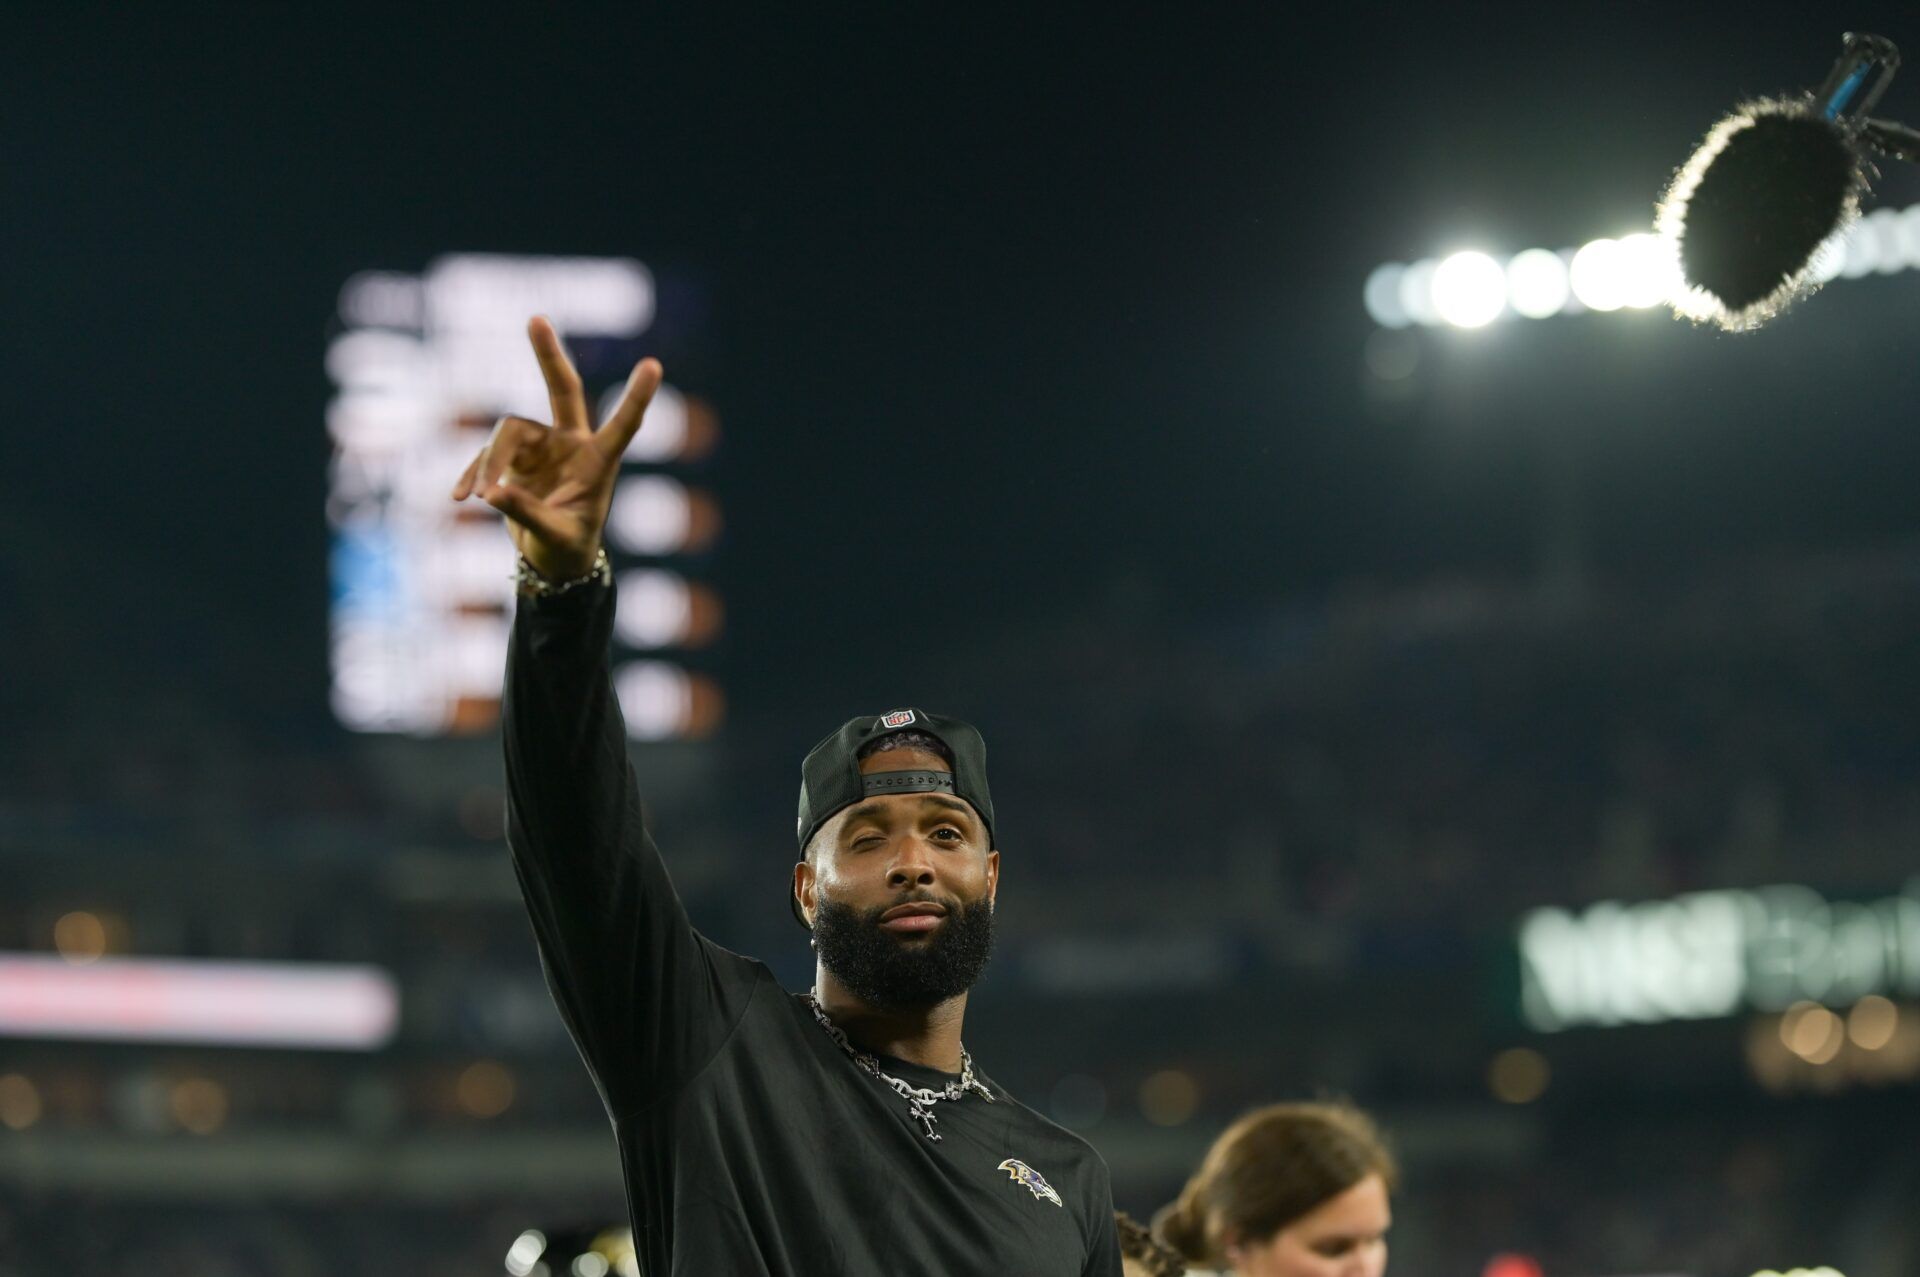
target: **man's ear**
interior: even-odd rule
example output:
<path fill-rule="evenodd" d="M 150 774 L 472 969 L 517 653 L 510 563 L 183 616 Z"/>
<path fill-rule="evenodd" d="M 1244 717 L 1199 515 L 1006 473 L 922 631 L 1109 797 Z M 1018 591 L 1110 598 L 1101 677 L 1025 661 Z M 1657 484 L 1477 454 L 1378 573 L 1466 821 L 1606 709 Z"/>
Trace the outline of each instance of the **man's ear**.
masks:
<path fill-rule="evenodd" d="M 987 867 L 988 899 L 991 906 L 997 895 L 1000 865 L 1000 853 L 997 848 L 989 852 L 987 856 Z"/>
<path fill-rule="evenodd" d="M 816 907 L 814 866 L 807 860 L 803 859 L 794 865 L 793 891 L 808 925 L 812 926 Z"/>

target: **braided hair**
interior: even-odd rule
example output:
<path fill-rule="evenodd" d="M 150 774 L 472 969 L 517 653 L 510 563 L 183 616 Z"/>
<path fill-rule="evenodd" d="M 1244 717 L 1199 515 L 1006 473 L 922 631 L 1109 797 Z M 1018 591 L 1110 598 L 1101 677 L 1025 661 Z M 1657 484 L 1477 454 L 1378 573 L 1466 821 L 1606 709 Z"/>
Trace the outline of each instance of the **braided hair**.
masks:
<path fill-rule="evenodd" d="M 1137 1270 L 1146 1277 L 1182 1277 L 1186 1270 L 1183 1260 L 1176 1251 L 1156 1240 L 1148 1228 L 1124 1212 L 1116 1211 L 1115 1217 L 1122 1256 L 1131 1271 Z"/>

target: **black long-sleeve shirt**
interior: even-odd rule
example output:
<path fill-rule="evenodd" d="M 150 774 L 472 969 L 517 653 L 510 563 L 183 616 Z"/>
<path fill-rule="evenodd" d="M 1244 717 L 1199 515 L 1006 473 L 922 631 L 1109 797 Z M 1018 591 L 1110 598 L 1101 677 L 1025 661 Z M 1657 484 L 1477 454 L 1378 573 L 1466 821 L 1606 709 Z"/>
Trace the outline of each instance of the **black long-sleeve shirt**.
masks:
<path fill-rule="evenodd" d="M 1018 1103 L 982 1073 L 995 1103 L 973 1095 L 937 1104 L 939 1143 L 931 1142 L 897 1093 L 859 1069 L 763 964 L 725 950 L 693 929 L 647 828 L 606 666 L 615 592 L 586 585 L 559 596 L 520 603 L 511 641 L 504 710 L 510 844 L 551 989 L 614 1122 L 642 1270 L 649 1277 L 854 1274 L 893 1277 L 1118 1277 L 1122 1271 L 1105 1164 L 1088 1144 Z M 882 1069 L 917 1086 L 943 1088 L 952 1075 L 880 1056 Z"/>

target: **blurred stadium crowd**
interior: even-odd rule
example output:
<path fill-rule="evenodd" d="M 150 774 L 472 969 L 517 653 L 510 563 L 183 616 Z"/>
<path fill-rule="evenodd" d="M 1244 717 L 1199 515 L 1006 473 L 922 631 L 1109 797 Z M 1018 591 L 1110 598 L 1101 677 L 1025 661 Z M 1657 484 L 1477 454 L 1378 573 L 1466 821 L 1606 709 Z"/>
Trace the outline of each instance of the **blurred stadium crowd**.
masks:
<path fill-rule="evenodd" d="M 1083 1131 L 1111 1162 L 1118 1204 L 1145 1218 L 1174 1192 L 1211 1135 L 1244 1106 L 1284 1096 L 1341 1093 L 1377 1112 L 1405 1161 L 1392 1272 L 1475 1274 L 1502 1251 L 1535 1256 L 1547 1273 L 1733 1273 L 1826 1263 L 1856 1277 L 1920 1271 L 1915 1077 L 1796 1086 L 1755 1071 L 1746 1020 L 1531 1034 L 1516 1013 L 1513 928 L 1525 909 L 1797 881 L 1839 898 L 1894 894 L 1910 877 L 1920 833 L 1920 546 L 1866 554 L 1740 562 L 1592 586 L 1570 599 L 1487 578 L 1348 590 L 1271 615 L 1171 615 L 1146 591 L 1120 591 L 1103 612 L 1049 616 L 938 657 L 946 694 L 987 731 L 1009 847 L 1001 948 L 969 1027 L 973 1052 L 1024 1100 Z M 0 1273 L 494 1272 L 520 1229 L 547 1221 L 616 1221 L 624 1209 L 603 1117 L 546 996 L 502 849 L 496 745 L 322 740 L 263 748 L 225 708 L 166 693 L 132 707 L 119 694 L 35 718 L 32 748 L 14 742 L 0 820 L 15 886 L 0 898 L 0 951 L 54 950 L 62 918 L 95 920 L 57 946 L 81 964 L 105 953 L 378 963 L 399 978 L 404 1020 L 392 1047 L 363 1055 L 1 1040 Z M 777 889 L 787 863 L 785 791 L 741 800 L 719 778 L 786 773 L 808 741 L 745 731 L 716 744 L 643 749 L 668 857 L 696 922 L 803 988 L 808 968 Z M 1536 1062 L 1531 1085 L 1489 1083 L 1491 1060 L 1518 1048 Z"/>

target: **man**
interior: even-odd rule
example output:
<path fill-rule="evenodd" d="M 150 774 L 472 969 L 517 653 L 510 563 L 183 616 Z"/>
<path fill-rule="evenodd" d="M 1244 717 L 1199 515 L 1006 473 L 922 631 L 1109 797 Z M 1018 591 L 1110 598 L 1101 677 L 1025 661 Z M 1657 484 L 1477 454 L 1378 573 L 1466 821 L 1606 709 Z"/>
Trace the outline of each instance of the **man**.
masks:
<path fill-rule="evenodd" d="M 620 461 L 662 376 L 656 361 L 641 361 L 607 422 L 592 429 L 580 380 L 550 324 L 535 318 L 528 329 L 549 390 L 554 425 L 506 417 L 452 491 L 456 501 L 477 495 L 504 513 L 521 558 L 520 595 L 508 662 L 504 717 L 510 844 L 552 990 L 615 1123 L 642 1270 L 650 1277 L 740 1277 L 751 1274 L 1120 1276 L 1107 1169 L 1089 1146 L 1016 1102 L 973 1063 L 960 1038 L 969 989 L 987 959 L 1000 866 L 980 738 L 969 725 L 911 709 L 849 722 L 805 760 L 791 900 L 819 955 L 812 995 L 787 994 L 763 965 L 721 949 L 692 928 L 647 829 L 605 663 L 615 597 L 600 539 Z"/>

